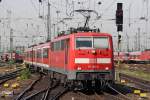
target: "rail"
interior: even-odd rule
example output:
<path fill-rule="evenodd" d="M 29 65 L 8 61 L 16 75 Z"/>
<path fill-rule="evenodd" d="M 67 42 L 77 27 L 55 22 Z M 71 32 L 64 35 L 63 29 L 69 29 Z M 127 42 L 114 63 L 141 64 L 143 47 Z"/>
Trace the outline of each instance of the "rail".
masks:
<path fill-rule="evenodd" d="M 114 96 L 109 94 L 105 92 L 104 94 L 113 98 L 113 100 L 117 99 L 118 100 L 130 100 L 130 98 L 129 98 L 125 95 L 113 87 L 114 86 L 108 85 L 109 88 L 118 94 L 120 95 L 118 96 Z"/>
<path fill-rule="evenodd" d="M 40 76 L 39 78 L 31 83 L 31 85 L 30 85 L 23 91 L 17 96 L 15 100 L 21 100 L 21 99 L 25 93 L 31 89 L 41 78 Z"/>
<path fill-rule="evenodd" d="M 47 96 L 46 94 L 44 98 L 46 98 L 42 100 L 47 100 L 48 97 L 49 99 L 50 100 L 56 100 L 61 96 L 68 91 L 68 88 L 64 88 L 64 86 L 62 86 L 60 82 L 57 80 L 56 80 L 52 83 L 54 84 L 52 88 L 51 86 L 51 90 L 50 88 L 48 92 L 47 91 Z"/>
<path fill-rule="evenodd" d="M 11 79 L 16 78 L 23 69 L 18 69 L 15 71 L 11 72 L 4 75 L 0 76 L 0 84 L 2 84 L 7 81 Z"/>
<path fill-rule="evenodd" d="M 130 82 L 133 82 L 135 84 L 136 88 L 143 89 L 141 90 L 148 91 L 149 93 L 150 89 L 150 81 L 148 81 L 141 79 L 131 76 L 121 73 L 119 73 L 119 77 L 120 79 L 124 79 Z"/>

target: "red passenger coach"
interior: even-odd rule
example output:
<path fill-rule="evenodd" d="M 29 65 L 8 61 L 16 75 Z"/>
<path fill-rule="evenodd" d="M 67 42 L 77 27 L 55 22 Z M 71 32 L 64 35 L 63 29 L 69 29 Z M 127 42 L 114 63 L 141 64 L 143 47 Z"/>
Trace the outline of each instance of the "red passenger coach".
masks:
<path fill-rule="evenodd" d="M 119 52 L 119 56 L 118 57 L 118 52 L 114 52 L 114 60 L 117 62 L 119 60 L 124 63 L 130 63 L 141 64 L 145 64 L 143 63 L 148 64 L 150 63 L 150 50 L 148 49 L 147 49 L 143 51 L 139 51 L 125 52 Z"/>
<path fill-rule="evenodd" d="M 92 32 L 93 31 L 87 32 L 83 32 L 79 31 L 81 32 L 72 33 L 67 35 L 63 35 L 56 38 L 49 42 L 28 48 L 26 51 L 26 56 L 25 61 L 28 66 L 40 69 L 45 69 L 49 71 L 50 75 L 54 75 L 51 77 L 55 77 L 55 74 L 60 77 L 56 77 L 62 80 L 66 83 L 68 82 L 73 84 L 76 85 L 83 83 L 82 85 L 88 82 L 92 84 L 104 85 L 108 82 L 110 83 L 114 81 L 114 75 L 113 54 L 112 37 L 111 35 L 106 33 Z"/>

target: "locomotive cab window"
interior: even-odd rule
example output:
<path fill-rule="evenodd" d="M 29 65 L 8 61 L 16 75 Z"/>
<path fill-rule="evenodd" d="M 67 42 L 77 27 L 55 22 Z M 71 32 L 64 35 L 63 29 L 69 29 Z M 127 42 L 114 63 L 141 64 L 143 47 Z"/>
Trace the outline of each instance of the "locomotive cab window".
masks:
<path fill-rule="evenodd" d="M 86 48 L 92 48 L 92 38 L 88 37 L 78 37 L 80 38 L 76 38 L 76 48 L 83 48 L 81 49 Z"/>
<path fill-rule="evenodd" d="M 77 37 L 76 40 L 76 48 L 79 49 L 85 49 L 89 48 L 87 49 L 92 48 L 96 48 L 97 50 L 97 48 L 101 49 L 105 49 L 109 48 L 109 44 L 108 37 Z"/>
<path fill-rule="evenodd" d="M 43 51 L 43 58 L 48 58 L 48 48 L 44 48 Z"/>
<path fill-rule="evenodd" d="M 93 42 L 94 48 L 96 48 L 107 49 L 109 47 L 108 38 L 106 37 L 94 37 L 94 41 Z"/>

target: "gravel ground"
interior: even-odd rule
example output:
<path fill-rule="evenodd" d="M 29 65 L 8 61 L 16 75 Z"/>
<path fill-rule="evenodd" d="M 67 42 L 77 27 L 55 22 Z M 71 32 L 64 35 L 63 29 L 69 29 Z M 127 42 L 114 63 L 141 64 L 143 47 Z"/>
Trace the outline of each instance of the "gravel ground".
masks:
<path fill-rule="evenodd" d="M 0 94 L 1 94 L 0 100 L 13 100 L 13 98 L 14 98 L 22 91 L 30 84 L 36 79 L 38 75 L 36 74 L 32 74 L 30 78 L 31 79 L 23 80 L 22 80 L 18 78 L 11 80 L 10 80 L 6 82 L 2 85 L 0 87 Z M 12 83 L 13 85 L 14 83 L 18 83 L 20 85 L 15 88 L 12 87 Z M 12 92 L 8 95 L 5 95 L 4 97 L 2 94 L 4 93 L 1 93 L 5 91 L 6 92 Z M 9 85 L 7 88 L 5 87 L 4 86 L 5 83 L 8 83 Z"/>

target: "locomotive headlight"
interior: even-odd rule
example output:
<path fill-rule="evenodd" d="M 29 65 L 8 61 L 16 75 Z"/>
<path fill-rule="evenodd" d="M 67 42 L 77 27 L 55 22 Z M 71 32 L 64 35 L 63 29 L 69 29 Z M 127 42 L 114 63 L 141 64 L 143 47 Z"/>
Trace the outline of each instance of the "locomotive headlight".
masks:
<path fill-rule="evenodd" d="M 77 70 L 81 70 L 81 67 L 77 67 Z"/>
<path fill-rule="evenodd" d="M 110 68 L 106 67 L 105 66 L 105 70 L 108 70 Z"/>
<path fill-rule="evenodd" d="M 94 50 L 90 51 L 93 53 L 91 54 L 96 54 L 96 51 Z"/>

